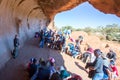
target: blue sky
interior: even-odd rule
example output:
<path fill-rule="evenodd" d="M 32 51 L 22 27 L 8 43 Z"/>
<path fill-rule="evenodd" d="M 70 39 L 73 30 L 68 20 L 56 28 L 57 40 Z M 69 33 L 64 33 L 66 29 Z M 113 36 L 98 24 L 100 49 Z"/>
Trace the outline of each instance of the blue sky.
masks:
<path fill-rule="evenodd" d="M 82 4 L 81 4 L 78 6 L 68 11 L 65 11 L 57 14 L 55 17 L 54 22 L 55 20 L 55 25 L 60 28 L 60 27 L 65 26 L 70 26 L 78 28 L 88 27 L 92 27 L 94 28 L 100 26 L 104 26 L 110 24 L 115 24 L 113 23 L 120 25 L 120 17 L 115 16 L 117 15 L 109 14 L 105 14 L 96 9 L 91 5 L 87 2 L 86 2 Z"/>

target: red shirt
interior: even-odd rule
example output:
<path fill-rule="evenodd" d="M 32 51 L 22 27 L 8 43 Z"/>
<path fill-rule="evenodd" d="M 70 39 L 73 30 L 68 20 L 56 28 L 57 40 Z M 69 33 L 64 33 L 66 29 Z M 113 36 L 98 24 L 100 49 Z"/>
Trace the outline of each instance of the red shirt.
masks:
<path fill-rule="evenodd" d="M 116 72 L 116 75 L 119 76 L 117 67 L 115 66 L 110 66 L 113 72 Z"/>

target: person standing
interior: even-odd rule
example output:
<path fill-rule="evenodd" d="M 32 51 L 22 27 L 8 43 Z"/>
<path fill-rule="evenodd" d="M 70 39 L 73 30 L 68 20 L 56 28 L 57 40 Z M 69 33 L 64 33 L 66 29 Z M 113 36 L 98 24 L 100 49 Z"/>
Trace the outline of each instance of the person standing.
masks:
<path fill-rule="evenodd" d="M 16 34 L 13 42 L 14 44 L 14 49 L 12 54 L 13 58 L 16 58 L 18 55 L 18 51 L 20 43 L 19 45 L 19 39 L 17 34 Z"/>
<path fill-rule="evenodd" d="M 101 80 L 103 77 L 103 60 L 101 56 L 101 52 L 100 49 L 95 49 L 94 52 L 94 54 L 96 57 L 95 61 L 93 62 L 93 66 L 90 66 L 89 69 L 91 70 L 95 70 L 94 77 L 93 75 L 92 80 Z"/>

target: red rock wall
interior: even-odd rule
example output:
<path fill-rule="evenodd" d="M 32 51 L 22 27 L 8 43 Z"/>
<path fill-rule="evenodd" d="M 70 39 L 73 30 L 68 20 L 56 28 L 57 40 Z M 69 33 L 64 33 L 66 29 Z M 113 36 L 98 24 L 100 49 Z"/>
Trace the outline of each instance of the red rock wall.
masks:
<path fill-rule="evenodd" d="M 41 9 L 38 5 L 34 0 L 2 0 L 0 4 L 0 68 L 11 58 L 11 54 L 10 53 L 13 48 L 13 39 L 15 34 L 19 34 L 21 46 L 22 46 L 25 41 L 30 38 L 34 36 L 34 32 L 38 31 L 40 28 L 45 27 L 46 27 L 46 21 L 48 21 L 47 17 L 46 17 Z"/>
<path fill-rule="evenodd" d="M 64 11 L 69 10 L 86 1 L 87 1 L 97 9 L 101 11 L 106 14 L 114 14 L 118 16 L 120 16 L 120 0 L 37 0 L 38 4 L 42 6 L 41 7 L 43 10 L 45 14 L 48 18 L 53 19 L 57 12 L 58 13 Z"/>
<path fill-rule="evenodd" d="M 120 17 L 120 0 L 89 0 L 89 3 L 95 7 L 97 9 L 105 13 L 106 14 L 114 14 Z"/>

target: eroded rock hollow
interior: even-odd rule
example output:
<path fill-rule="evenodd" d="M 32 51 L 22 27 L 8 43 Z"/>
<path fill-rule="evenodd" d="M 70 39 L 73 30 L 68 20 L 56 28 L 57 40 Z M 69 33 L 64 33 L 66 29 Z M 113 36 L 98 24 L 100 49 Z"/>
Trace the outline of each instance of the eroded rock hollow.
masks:
<path fill-rule="evenodd" d="M 11 53 L 10 55 L 12 48 L 13 50 L 13 39 L 15 35 L 15 34 L 19 34 L 20 41 L 21 45 L 22 46 L 26 40 L 33 37 L 35 32 L 38 31 L 43 28 L 48 26 L 48 27 L 52 28 L 53 27 L 52 25 L 54 18 L 55 15 L 60 12 L 64 11 L 69 10 L 86 1 L 87 1 L 91 4 L 97 9 L 105 13 L 116 14 L 114 15 L 120 16 L 120 0 L 0 0 L 0 69 L 11 57 Z"/>

